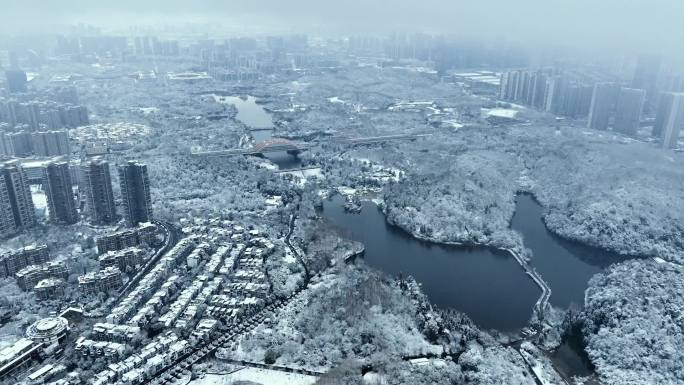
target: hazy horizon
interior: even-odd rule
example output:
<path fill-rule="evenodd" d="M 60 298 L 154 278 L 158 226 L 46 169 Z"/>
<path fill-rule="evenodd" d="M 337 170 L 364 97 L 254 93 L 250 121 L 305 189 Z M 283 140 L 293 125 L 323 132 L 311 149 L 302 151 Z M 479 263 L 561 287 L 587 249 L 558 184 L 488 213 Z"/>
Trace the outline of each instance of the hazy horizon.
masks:
<path fill-rule="evenodd" d="M 126 31 L 132 26 L 147 28 L 174 27 L 202 23 L 212 23 L 231 34 L 242 35 L 261 33 L 303 33 L 325 36 L 335 35 L 386 34 L 392 32 L 419 32 L 456 35 L 465 39 L 491 40 L 530 45 L 567 46 L 592 51 L 610 51 L 616 53 L 659 53 L 679 60 L 681 55 L 675 49 L 684 33 L 684 27 L 677 19 L 684 13 L 684 4 L 665 0 L 646 1 L 642 0 L 625 1 L 611 0 L 596 2 L 587 0 L 567 1 L 520 0 L 515 2 L 498 1 L 485 4 L 480 2 L 424 0 L 419 2 L 406 0 L 365 2 L 361 0 L 353 0 L 342 2 L 325 2 L 310 0 L 299 0 L 286 2 L 271 0 L 239 1 L 204 1 L 192 4 L 175 0 L 167 1 L 156 0 L 139 2 L 126 0 L 98 5 L 82 0 L 69 0 L 47 3 L 35 0 L 13 3 L 4 0 L 2 7 L 4 15 L 0 33 L 14 35 L 60 31 L 60 26 L 83 23 L 102 27 L 109 31 Z"/>

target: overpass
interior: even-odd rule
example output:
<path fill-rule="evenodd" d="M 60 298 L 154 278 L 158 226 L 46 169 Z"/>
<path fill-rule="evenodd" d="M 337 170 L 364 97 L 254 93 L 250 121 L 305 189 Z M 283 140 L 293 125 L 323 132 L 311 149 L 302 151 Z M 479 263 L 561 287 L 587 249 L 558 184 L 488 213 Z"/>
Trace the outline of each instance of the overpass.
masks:
<path fill-rule="evenodd" d="M 354 138 L 338 137 L 334 137 L 323 140 L 318 140 L 310 142 L 297 142 L 282 138 L 273 138 L 258 143 L 252 147 L 221 150 L 205 151 L 191 151 L 191 155 L 201 157 L 219 157 L 247 155 L 254 155 L 259 156 L 273 152 L 286 152 L 294 155 L 307 150 L 315 146 L 321 146 L 327 144 L 336 144 L 352 146 L 360 145 L 373 144 L 396 140 L 413 140 L 431 135 L 428 133 L 420 134 L 405 134 Z"/>

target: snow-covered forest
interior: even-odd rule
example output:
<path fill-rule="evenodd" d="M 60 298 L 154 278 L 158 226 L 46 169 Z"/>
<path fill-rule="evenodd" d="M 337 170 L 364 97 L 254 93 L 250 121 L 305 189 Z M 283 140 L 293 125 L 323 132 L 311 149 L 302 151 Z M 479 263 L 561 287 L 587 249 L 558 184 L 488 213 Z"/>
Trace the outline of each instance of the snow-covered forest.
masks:
<path fill-rule="evenodd" d="M 480 243 L 522 249 L 521 239 L 508 228 L 515 208 L 513 201 L 516 192 L 531 191 L 546 209 L 545 221 L 549 229 L 560 236 L 629 256 L 659 256 L 668 260 L 681 261 L 684 254 L 684 185 L 678 182 L 684 178 L 684 160 L 681 154 L 665 153 L 646 144 L 636 142 L 626 143 L 608 133 L 585 132 L 577 129 L 528 126 L 517 126 L 508 128 L 472 127 L 447 136 L 439 133 L 412 143 L 393 144 L 379 149 L 359 150 L 349 155 L 374 159 L 379 163 L 405 171 L 406 177 L 401 182 L 387 185 L 383 192 L 388 220 L 419 237 L 441 242 Z M 352 176 L 360 172 L 358 167 L 347 172 Z"/>
<path fill-rule="evenodd" d="M 439 380 L 451 383 L 492 384 L 534 384 L 534 380 L 526 369 L 524 361 L 514 349 L 501 347 L 491 336 L 479 330 L 460 313 L 441 315 L 425 308 L 422 302 L 411 298 L 394 282 L 389 281 L 362 265 L 344 269 L 315 283 L 310 292 L 269 324 L 261 326 L 230 349 L 225 350 L 220 354 L 236 359 L 273 362 L 288 366 L 331 369 L 320 381 L 324 384 L 330 382 L 355 384 L 361 381 L 358 372 L 360 363 L 370 366 L 373 372 L 391 383 L 432 384 Z M 433 353 L 440 354 L 447 337 L 446 332 L 450 337 L 450 359 L 438 361 L 425 367 L 400 362 L 397 358 Z"/>
<path fill-rule="evenodd" d="M 684 353 L 681 348 L 684 343 L 684 270 L 679 266 L 651 261 L 636 260 L 618 264 L 591 279 L 586 295 L 584 332 L 589 356 L 595 366 L 603 384 L 611 385 L 634 384 L 684 384 Z"/>

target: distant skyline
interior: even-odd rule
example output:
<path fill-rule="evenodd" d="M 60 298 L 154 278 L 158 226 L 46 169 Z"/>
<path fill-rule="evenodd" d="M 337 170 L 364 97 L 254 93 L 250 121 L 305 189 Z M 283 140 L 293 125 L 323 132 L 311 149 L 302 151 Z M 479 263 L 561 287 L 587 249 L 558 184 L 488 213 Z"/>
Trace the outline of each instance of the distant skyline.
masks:
<path fill-rule="evenodd" d="M 215 23 L 236 35 L 264 33 L 300 32 L 321 35 L 385 34 L 396 31 L 455 34 L 464 38 L 512 42 L 528 45 L 561 45 L 599 51 L 611 50 L 617 53 L 660 53 L 679 59 L 683 56 L 678 46 L 684 33 L 684 28 L 679 19 L 684 13 L 684 2 L 673 0 L 527 0 L 482 2 L 478 1 L 423 0 L 419 1 L 399 0 L 389 1 L 369 0 L 324 1 L 318 0 L 247 0 L 233 1 L 208 0 L 193 2 L 174 0 L 122 0 L 94 5 L 95 1 L 79 0 L 47 1 L 33 0 L 19 1 L 0 0 L 3 20 L 0 24 L 0 34 L 24 34 L 28 32 L 52 32 L 57 25 L 84 23 L 123 30 L 132 25 L 149 26 L 174 26 L 204 22 Z"/>

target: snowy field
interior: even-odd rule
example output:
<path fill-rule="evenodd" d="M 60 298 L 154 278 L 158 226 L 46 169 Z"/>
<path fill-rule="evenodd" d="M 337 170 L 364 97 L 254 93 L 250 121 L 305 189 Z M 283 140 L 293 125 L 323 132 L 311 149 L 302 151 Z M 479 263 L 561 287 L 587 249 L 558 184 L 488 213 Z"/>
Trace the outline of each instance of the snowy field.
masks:
<path fill-rule="evenodd" d="M 290 373 L 272 370 L 255 368 L 243 368 L 232 373 L 223 375 L 207 374 L 200 378 L 190 382 L 188 385 L 230 385 L 242 381 L 263 385 L 310 385 L 316 382 L 317 377 L 302 374 Z"/>

